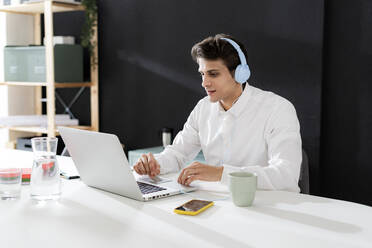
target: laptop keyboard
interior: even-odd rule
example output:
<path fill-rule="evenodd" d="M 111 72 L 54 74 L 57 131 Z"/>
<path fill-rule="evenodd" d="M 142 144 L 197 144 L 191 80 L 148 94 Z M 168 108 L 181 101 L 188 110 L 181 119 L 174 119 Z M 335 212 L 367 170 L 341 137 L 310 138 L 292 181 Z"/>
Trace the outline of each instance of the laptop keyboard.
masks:
<path fill-rule="evenodd" d="M 153 185 L 140 182 L 137 182 L 138 186 L 139 184 L 140 189 L 143 194 L 147 194 L 160 191 L 166 190 L 166 189 L 162 187 L 156 186 Z"/>

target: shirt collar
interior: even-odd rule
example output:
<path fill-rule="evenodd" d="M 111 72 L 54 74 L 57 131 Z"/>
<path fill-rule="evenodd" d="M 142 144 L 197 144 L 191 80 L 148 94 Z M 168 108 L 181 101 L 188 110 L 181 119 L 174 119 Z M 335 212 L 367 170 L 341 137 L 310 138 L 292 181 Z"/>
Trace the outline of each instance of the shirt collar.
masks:
<path fill-rule="evenodd" d="M 241 95 L 239 98 L 228 111 L 225 111 L 221 105 L 220 102 L 217 102 L 217 105 L 219 114 L 227 114 L 227 113 L 231 114 L 236 118 L 240 115 L 246 106 L 246 104 L 248 101 L 250 94 L 250 87 L 251 87 L 247 82 L 246 86 Z"/>

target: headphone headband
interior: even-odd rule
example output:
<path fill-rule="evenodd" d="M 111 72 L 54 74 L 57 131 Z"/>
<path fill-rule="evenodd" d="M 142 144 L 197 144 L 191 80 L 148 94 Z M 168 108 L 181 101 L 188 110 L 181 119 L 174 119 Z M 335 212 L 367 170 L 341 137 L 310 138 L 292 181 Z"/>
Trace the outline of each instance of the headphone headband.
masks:
<path fill-rule="evenodd" d="M 246 65 L 247 64 L 245 56 L 240 47 L 236 42 L 228 38 L 222 38 L 220 39 L 225 40 L 229 42 L 235 49 L 238 53 L 240 60 L 240 61 L 242 65 Z"/>

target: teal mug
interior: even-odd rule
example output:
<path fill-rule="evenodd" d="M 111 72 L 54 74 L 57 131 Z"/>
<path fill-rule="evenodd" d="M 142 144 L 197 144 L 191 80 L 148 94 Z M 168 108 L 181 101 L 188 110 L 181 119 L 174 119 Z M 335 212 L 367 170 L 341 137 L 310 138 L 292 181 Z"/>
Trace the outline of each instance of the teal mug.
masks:
<path fill-rule="evenodd" d="M 257 176 L 255 173 L 243 172 L 233 172 L 228 174 L 229 190 L 231 194 L 232 198 L 233 201 L 236 206 L 242 207 L 251 206 L 254 200 L 257 187 Z"/>

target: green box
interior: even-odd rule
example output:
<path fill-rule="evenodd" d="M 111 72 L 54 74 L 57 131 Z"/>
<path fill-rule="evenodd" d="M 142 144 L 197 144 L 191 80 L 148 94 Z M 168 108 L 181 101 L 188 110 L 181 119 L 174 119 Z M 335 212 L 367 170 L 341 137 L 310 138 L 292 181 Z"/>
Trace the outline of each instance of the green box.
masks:
<path fill-rule="evenodd" d="M 45 51 L 45 46 L 9 46 L 4 48 L 4 71 L 5 81 L 32 82 L 46 82 Z M 83 48 L 79 45 L 63 45 L 59 44 L 54 46 L 54 54 L 55 82 L 83 82 Z"/>

